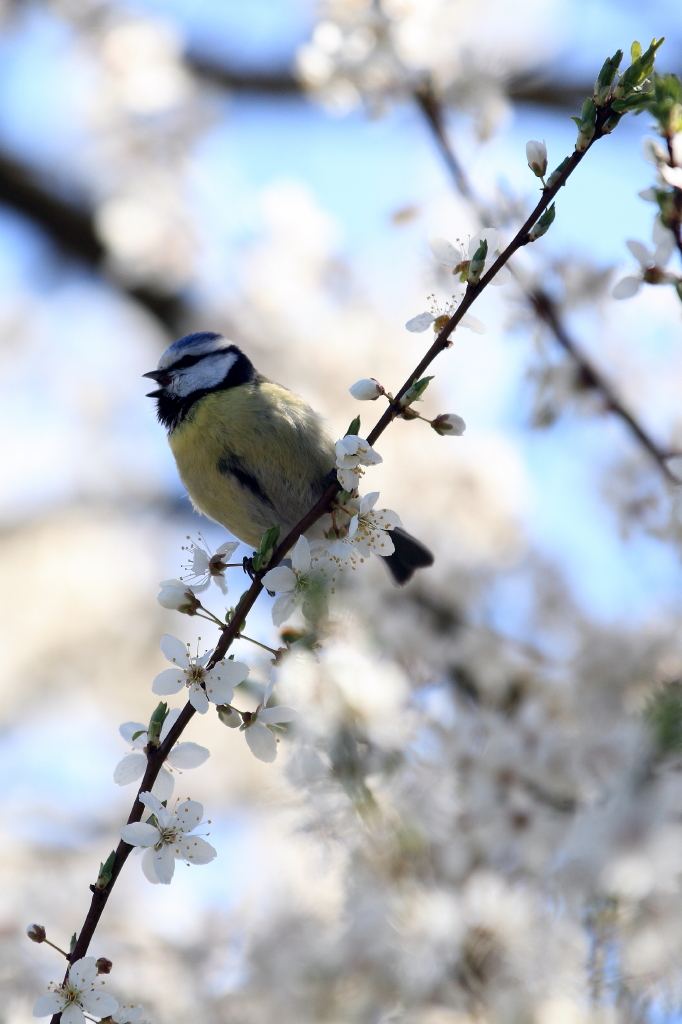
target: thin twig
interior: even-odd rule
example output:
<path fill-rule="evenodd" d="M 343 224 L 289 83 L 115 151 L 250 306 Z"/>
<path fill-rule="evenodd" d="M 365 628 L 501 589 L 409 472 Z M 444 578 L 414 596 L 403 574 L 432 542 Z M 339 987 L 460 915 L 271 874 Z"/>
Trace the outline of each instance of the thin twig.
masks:
<path fill-rule="evenodd" d="M 537 219 L 581 161 L 585 153 L 574 153 L 553 187 L 545 190 L 539 203 L 504 251 L 476 285 L 469 285 L 461 303 L 424 357 L 369 434 L 367 440 L 372 445 L 400 412 L 400 399 L 442 350 L 449 346 L 449 338 L 468 309 L 515 252 L 529 241 L 529 233 Z M 268 564 L 255 573 L 251 586 L 243 595 L 229 624 L 224 627 L 212 656 L 205 668 L 208 672 L 224 657 L 234 640 L 238 638 L 247 616 L 263 589 L 262 577 L 271 569 L 280 563 L 296 542 L 320 517 L 329 511 L 331 503 L 341 486 L 338 480 L 333 480 L 316 503 L 278 546 Z M 133 847 L 121 840 L 116 850 L 111 878 L 103 889 L 90 886 L 93 894 L 90 907 L 70 959 L 71 964 L 85 955 L 117 878 Z M 146 770 L 127 823 L 139 822 L 145 809 L 139 798 L 140 793 L 151 791 L 164 761 L 196 712 L 188 701 L 160 747 L 148 749 Z M 596 132 L 591 144 L 601 137 L 601 127 L 610 114 L 608 106 L 599 113 Z M 52 1017 L 51 1024 L 58 1024 L 62 1016 L 60 1012 Z"/>
<path fill-rule="evenodd" d="M 671 453 L 660 446 L 624 405 L 611 385 L 571 337 L 562 322 L 557 305 L 542 287 L 525 288 L 514 268 L 510 267 L 529 304 L 537 316 L 550 330 L 559 344 L 579 368 L 581 382 L 602 395 L 606 409 L 621 419 L 636 439 L 658 465 L 666 479 L 673 484 L 679 482 L 669 469 L 666 461 Z M 494 227 L 490 213 L 477 197 L 465 172 L 455 153 L 445 127 L 442 108 L 432 89 L 428 86 L 424 86 L 415 93 L 416 101 L 432 131 L 443 159 L 459 192 L 470 203 L 484 227 Z M 682 242 L 679 225 L 675 238 L 682 254 Z M 671 164 L 673 159 L 672 146 L 669 145 Z"/>

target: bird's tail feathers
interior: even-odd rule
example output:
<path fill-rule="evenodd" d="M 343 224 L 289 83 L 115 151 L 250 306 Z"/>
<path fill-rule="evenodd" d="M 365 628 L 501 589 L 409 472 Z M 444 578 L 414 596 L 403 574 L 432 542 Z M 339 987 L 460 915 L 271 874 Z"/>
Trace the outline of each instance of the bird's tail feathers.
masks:
<path fill-rule="evenodd" d="M 401 528 L 397 527 L 388 532 L 394 544 L 394 552 L 390 555 L 383 557 L 391 576 L 397 585 L 402 586 L 410 580 L 417 569 L 431 566 L 434 561 L 433 555 L 425 545 Z"/>

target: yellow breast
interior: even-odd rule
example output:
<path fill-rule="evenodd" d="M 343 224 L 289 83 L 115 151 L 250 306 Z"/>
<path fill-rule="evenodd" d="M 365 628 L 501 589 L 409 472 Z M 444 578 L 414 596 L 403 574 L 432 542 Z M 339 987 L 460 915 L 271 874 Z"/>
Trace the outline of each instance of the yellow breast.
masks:
<path fill-rule="evenodd" d="M 186 417 L 170 434 L 169 441 L 182 480 L 195 507 L 201 512 L 225 526 L 236 537 L 256 548 L 267 527 L 280 524 L 282 537 L 297 523 L 320 496 L 326 485 L 325 478 L 335 463 L 333 442 L 324 429 L 319 418 L 302 399 L 274 383 L 264 382 L 213 392 L 194 404 Z"/>

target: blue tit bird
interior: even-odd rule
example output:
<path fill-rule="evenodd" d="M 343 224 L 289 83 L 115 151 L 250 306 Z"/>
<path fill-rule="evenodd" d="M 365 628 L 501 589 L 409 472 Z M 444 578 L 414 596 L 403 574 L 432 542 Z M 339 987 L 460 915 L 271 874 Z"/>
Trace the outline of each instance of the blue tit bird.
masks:
<path fill-rule="evenodd" d="M 144 375 L 161 385 L 147 397 L 157 398 L 157 416 L 166 429 L 181 480 L 197 510 L 226 527 L 230 533 L 257 550 L 265 530 L 278 524 L 283 538 L 303 517 L 325 492 L 336 463 L 334 444 L 318 416 L 303 399 L 258 373 L 246 355 L 235 345 L 218 333 L 200 332 L 184 336 L 169 347 L 160 358 L 157 369 Z M 396 550 L 384 559 L 396 583 L 405 584 L 417 569 L 433 564 L 433 557 L 426 547 L 399 527 L 389 532 Z M 322 525 L 317 522 L 305 535 L 310 539 L 322 539 Z"/>

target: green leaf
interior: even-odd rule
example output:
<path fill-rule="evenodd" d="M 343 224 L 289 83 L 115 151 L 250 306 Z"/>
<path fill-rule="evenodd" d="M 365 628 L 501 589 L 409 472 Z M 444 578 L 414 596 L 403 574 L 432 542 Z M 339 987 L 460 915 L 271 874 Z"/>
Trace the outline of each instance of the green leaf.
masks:
<path fill-rule="evenodd" d="M 638 41 L 634 41 L 631 46 L 630 50 L 631 60 L 633 63 L 641 57 L 642 53 L 642 45 Z"/>
<path fill-rule="evenodd" d="M 411 386 L 400 401 L 401 406 L 407 406 L 416 401 L 420 401 L 422 395 L 428 386 L 429 382 L 434 379 L 433 375 L 422 378 Z"/>
<path fill-rule="evenodd" d="M 74 951 L 77 943 L 77 933 L 74 932 L 71 938 L 70 942 L 70 946 L 69 951 L 71 955 Z"/>
<path fill-rule="evenodd" d="M 358 437 L 360 428 L 360 417 L 358 414 L 351 422 L 346 432 L 345 436 L 353 435 Z"/>
<path fill-rule="evenodd" d="M 547 187 L 552 188 L 569 163 L 570 157 L 566 157 L 550 175 L 547 181 Z"/>

